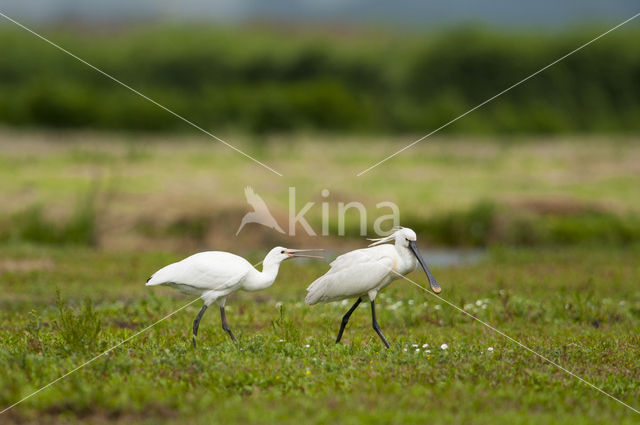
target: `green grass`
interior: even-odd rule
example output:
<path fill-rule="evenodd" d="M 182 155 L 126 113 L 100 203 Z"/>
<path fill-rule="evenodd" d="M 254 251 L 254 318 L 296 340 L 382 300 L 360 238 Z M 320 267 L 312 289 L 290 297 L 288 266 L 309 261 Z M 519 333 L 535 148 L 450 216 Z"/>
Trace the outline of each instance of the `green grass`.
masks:
<path fill-rule="evenodd" d="M 640 405 L 640 312 L 638 222 L 640 203 L 637 138 L 572 138 L 479 140 L 439 138 L 418 145 L 359 179 L 355 174 L 408 143 L 412 137 L 395 140 L 290 136 L 259 140 L 231 135 L 225 138 L 286 175 L 279 179 L 226 148 L 201 138 L 60 132 L 1 132 L 0 190 L 5 195 L 0 216 L 0 366 L 0 406 L 7 406 L 191 301 L 168 288 L 146 288 L 143 283 L 154 270 L 199 249 L 228 249 L 257 261 L 275 244 L 301 248 L 326 247 L 328 257 L 365 243 L 361 238 L 310 238 L 301 233 L 292 238 L 254 225 L 234 236 L 242 215 L 248 210 L 242 189 L 249 184 L 262 196 L 281 225 L 287 222 L 288 187 L 296 186 L 298 209 L 308 201 L 317 202 L 308 219 L 319 230 L 321 190 L 327 188 L 333 213 L 338 202 L 362 201 L 375 216 L 375 203 L 390 200 L 400 205 L 402 223 L 416 228 L 422 245 L 488 245 L 486 257 L 478 264 L 433 269 L 446 298 L 636 408 Z M 6 413 L 2 423 L 329 423 L 571 423 L 638 423 L 636 414 L 405 281 L 396 282 L 378 297 L 378 319 L 392 347 L 386 351 L 371 328 L 368 307 L 357 309 L 340 345 L 333 344 L 347 302 L 311 307 L 302 304 L 307 284 L 327 269 L 326 263 L 297 260 L 284 263 L 276 284 L 265 292 L 234 294 L 229 301 L 227 317 L 240 342 L 234 345 L 221 328 L 216 308 L 208 310 L 201 323 L 197 351 L 191 347 L 190 329 L 201 302 L 197 302 Z M 424 284 L 425 277 L 417 272 L 410 277 Z M 358 225 L 348 216 L 347 230 Z"/>
<path fill-rule="evenodd" d="M 43 422 L 64 423 L 108 422 L 175 423 L 461 423 L 487 424 L 590 423 L 637 423 L 638 415 L 550 365 L 407 282 L 397 281 L 378 298 L 378 319 L 392 346 L 386 351 L 371 328 L 368 307 L 357 309 L 340 345 L 333 344 L 341 317 L 349 306 L 338 303 L 309 307 L 302 303 L 307 283 L 326 269 L 324 262 L 285 262 L 275 285 L 264 292 L 235 294 L 228 302 L 228 319 L 240 342 L 234 345 L 222 330 L 216 309 L 207 312 L 201 324 L 197 351 L 191 347 L 190 328 L 200 303 L 191 306 L 9 411 L 2 419 L 3 423 Z M 434 269 L 443 289 L 442 296 L 638 409 L 640 397 L 640 336 L 639 246 L 624 248 L 492 249 L 480 264 Z M 72 247 L 60 248 L 14 245 L 0 248 L 0 290 L 0 342 L 0 406 L 8 405 L 190 301 L 168 288 L 144 288 L 144 281 L 151 272 L 185 254 L 166 252 L 105 252 Z M 411 278 L 425 284 L 425 276 L 415 272 Z M 421 347 L 428 342 L 431 354 Z M 55 301 L 58 288 L 62 300 Z"/>

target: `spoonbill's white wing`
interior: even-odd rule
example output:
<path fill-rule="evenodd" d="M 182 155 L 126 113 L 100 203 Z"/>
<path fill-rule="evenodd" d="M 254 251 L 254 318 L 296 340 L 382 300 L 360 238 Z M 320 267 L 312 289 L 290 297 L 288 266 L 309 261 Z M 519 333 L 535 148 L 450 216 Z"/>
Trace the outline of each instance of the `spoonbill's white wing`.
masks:
<path fill-rule="evenodd" d="M 392 245 L 373 247 L 352 251 L 338 257 L 330 264 L 331 268 L 327 273 L 314 281 L 307 289 L 308 293 L 305 299 L 306 304 L 312 305 L 321 302 L 329 302 L 359 296 L 379 287 L 389 276 L 394 266 L 394 249 Z"/>
<path fill-rule="evenodd" d="M 211 290 L 218 291 L 223 291 L 233 288 L 243 280 L 253 267 L 250 263 L 241 257 L 225 252 L 211 251 L 195 254 L 180 261 L 169 265 L 157 271 L 147 282 L 146 286 L 163 285 L 176 286 L 185 292 L 194 293 Z"/>
<path fill-rule="evenodd" d="M 378 261 L 384 258 L 393 258 L 397 255 L 394 246 L 390 244 L 383 245 L 351 251 L 339 256 L 333 261 L 330 264 L 331 269 L 326 273 L 329 273 L 343 269 L 359 263 L 367 263 L 371 261 Z"/>

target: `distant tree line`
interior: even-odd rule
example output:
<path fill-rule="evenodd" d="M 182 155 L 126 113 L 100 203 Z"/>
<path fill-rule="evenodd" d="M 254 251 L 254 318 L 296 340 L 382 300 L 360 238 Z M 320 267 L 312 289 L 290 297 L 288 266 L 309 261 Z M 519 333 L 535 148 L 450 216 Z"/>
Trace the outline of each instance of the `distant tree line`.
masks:
<path fill-rule="evenodd" d="M 283 132 L 303 130 L 364 133 L 429 132 L 603 32 L 601 28 L 587 28 L 558 33 L 526 32 L 464 28 L 426 34 L 365 31 L 333 33 L 298 29 L 265 29 L 156 26 L 129 29 L 71 30 L 43 28 L 42 33 L 96 66 L 202 126 L 216 131 Z M 637 132 L 640 126 L 640 29 L 634 28 L 611 33 L 447 128 L 446 132 L 480 134 L 598 132 Z M 183 122 L 56 49 L 18 28 L 0 27 L 0 125 L 152 131 L 189 130 Z"/>

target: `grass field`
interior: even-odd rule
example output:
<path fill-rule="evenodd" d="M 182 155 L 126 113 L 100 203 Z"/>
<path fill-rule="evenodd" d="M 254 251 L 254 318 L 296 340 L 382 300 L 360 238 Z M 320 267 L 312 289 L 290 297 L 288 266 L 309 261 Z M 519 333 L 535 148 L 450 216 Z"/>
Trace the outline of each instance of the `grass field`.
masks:
<path fill-rule="evenodd" d="M 310 308 L 302 303 L 306 285 L 327 268 L 325 263 L 291 261 L 284 264 L 275 286 L 264 292 L 232 296 L 227 317 L 240 342 L 234 345 L 220 328 L 218 312 L 208 311 L 201 324 L 198 350 L 191 348 L 190 325 L 200 305 L 199 301 L 4 414 L 3 423 L 185 423 L 329 423 L 571 423 L 637 423 L 639 417 L 630 410 L 548 364 L 428 294 L 403 281 L 396 282 L 379 297 L 378 319 L 392 346 L 386 351 L 371 328 L 368 308 L 362 307 L 354 315 L 341 345 L 333 344 L 341 316 L 349 306 L 338 303 Z M 624 249 L 542 249 L 534 250 L 492 249 L 479 264 L 434 269 L 443 287 L 442 296 L 636 408 L 640 400 L 640 341 L 638 325 L 640 310 L 638 246 Z M 51 248 L 15 246 L 0 249 L 2 280 L 0 354 L 3 373 L 0 379 L 0 405 L 8 405 L 190 301 L 167 288 L 145 288 L 143 282 L 153 270 L 180 257 L 167 252 L 104 252 L 75 248 Z M 66 306 L 54 304 L 58 287 Z M 425 277 L 416 272 L 409 277 L 425 285 Z M 86 298 L 93 300 L 92 310 L 81 302 Z"/>
<path fill-rule="evenodd" d="M 283 236 L 254 224 L 234 237 L 242 215 L 248 210 L 242 189 L 250 184 L 262 195 L 281 225 L 287 222 L 288 187 L 297 187 L 298 209 L 309 200 L 317 203 L 307 217 L 318 230 L 321 202 L 363 202 L 373 213 L 377 202 L 391 200 L 400 206 L 402 223 L 418 227 L 418 238 L 429 263 L 431 247 L 481 245 L 485 251 L 478 262 L 434 267 L 445 298 L 637 409 L 640 405 L 640 235 L 635 224 L 640 210 L 640 145 L 637 138 L 432 139 L 357 179 L 354 175 L 412 140 L 292 136 L 259 140 L 232 136 L 226 138 L 284 174 L 278 177 L 221 146 L 199 137 L 80 133 L 20 132 L 0 132 L 0 190 L 3 194 L 0 216 L 0 407 L 6 407 L 191 301 L 167 288 L 145 288 L 144 281 L 154 271 L 199 249 L 228 249 L 258 262 L 272 245 L 327 249 L 327 261 L 347 249 L 366 245 L 363 237 Z M 566 424 L 639 423 L 637 414 L 407 282 L 398 280 L 378 297 L 378 320 L 392 347 L 386 351 L 371 328 L 368 308 L 362 307 L 354 314 L 341 344 L 333 344 L 347 302 L 311 307 L 303 304 L 306 285 L 327 269 L 327 262 L 294 260 L 284 263 L 275 285 L 264 292 L 233 294 L 228 303 L 228 320 L 240 343 L 233 344 L 220 327 L 218 312 L 211 308 L 201 322 L 197 351 L 190 345 L 191 324 L 201 305 L 198 301 L 0 416 L 1 423 L 348 423 Z M 525 223 L 524 235 L 543 229 L 556 238 L 519 239 L 504 229 L 511 223 Z M 489 229 L 477 242 L 451 237 L 473 231 L 478 221 Z M 409 277 L 426 285 L 421 272 Z M 332 195 L 325 199 L 319 195 L 326 187 Z"/>

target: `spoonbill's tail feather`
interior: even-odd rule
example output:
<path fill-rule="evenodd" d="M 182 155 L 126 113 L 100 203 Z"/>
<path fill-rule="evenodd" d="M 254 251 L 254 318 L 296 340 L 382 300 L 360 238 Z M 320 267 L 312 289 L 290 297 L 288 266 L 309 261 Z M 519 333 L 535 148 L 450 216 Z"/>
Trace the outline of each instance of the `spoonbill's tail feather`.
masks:
<path fill-rule="evenodd" d="M 155 275 L 153 275 L 147 279 L 145 286 L 156 286 L 162 284 L 162 282 L 160 282 L 156 279 L 154 279 Z"/>
<path fill-rule="evenodd" d="M 180 267 L 179 263 L 174 263 L 166 266 L 155 272 L 147 281 L 145 286 L 155 286 L 160 285 L 167 284 L 171 283 L 174 279 L 176 272 Z"/>
<path fill-rule="evenodd" d="M 305 298 L 305 303 L 308 305 L 312 305 L 316 304 L 321 301 L 325 295 L 327 284 L 328 286 L 327 277 L 326 275 L 315 280 L 307 289 L 308 292 Z"/>

